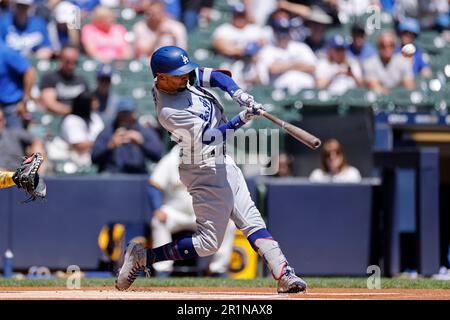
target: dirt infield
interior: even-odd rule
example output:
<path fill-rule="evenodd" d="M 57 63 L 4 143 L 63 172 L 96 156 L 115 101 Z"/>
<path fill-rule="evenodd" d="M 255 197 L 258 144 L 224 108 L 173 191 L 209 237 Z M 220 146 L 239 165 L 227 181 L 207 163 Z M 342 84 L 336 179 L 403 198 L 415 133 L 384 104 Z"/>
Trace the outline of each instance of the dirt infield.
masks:
<path fill-rule="evenodd" d="M 64 288 L 44 287 L 37 288 L 33 287 L 0 287 L 0 300 L 123 300 L 305 300 L 374 300 L 450 300 L 450 290 L 434 289 L 385 289 L 379 290 L 357 289 L 341 289 L 325 288 L 309 289 L 307 293 L 278 295 L 274 288 L 241 288 L 182 287 L 152 288 L 138 288 L 125 292 L 120 292 L 111 287 L 91 288 L 76 290 L 68 290 Z"/>

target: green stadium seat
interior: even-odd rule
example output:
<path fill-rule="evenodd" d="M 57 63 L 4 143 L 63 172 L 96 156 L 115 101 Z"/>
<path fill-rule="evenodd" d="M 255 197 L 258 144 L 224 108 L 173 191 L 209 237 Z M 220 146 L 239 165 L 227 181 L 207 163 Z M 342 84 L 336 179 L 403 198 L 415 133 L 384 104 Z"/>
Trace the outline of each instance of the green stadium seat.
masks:
<path fill-rule="evenodd" d="M 445 40 L 441 37 L 440 33 L 436 31 L 422 31 L 418 37 L 415 41 L 416 46 L 423 49 L 424 51 L 436 54 L 440 53 L 446 45 L 446 44 Z"/>
<path fill-rule="evenodd" d="M 403 88 L 394 88 L 389 92 L 387 99 L 393 103 L 396 109 L 412 111 L 428 111 L 434 107 L 434 103 L 431 97 L 426 95 L 422 90 L 418 89 L 410 90 Z"/>
<path fill-rule="evenodd" d="M 296 106 L 300 109 L 302 113 L 330 112 L 337 112 L 338 110 L 339 102 L 337 98 L 333 96 L 326 90 L 312 88 L 310 89 L 304 89 L 299 92 L 297 101 Z"/>
<path fill-rule="evenodd" d="M 355 107 L 368 108 L 373 106 L 377 104 L 380 98 L 378 94 L 373 91 L 369 90 L 366 88 L 360 87 L 362 88 L 356 88 L 350 89 L 340 98 L 340 102 L 343 106 L 348 107 Z"/>

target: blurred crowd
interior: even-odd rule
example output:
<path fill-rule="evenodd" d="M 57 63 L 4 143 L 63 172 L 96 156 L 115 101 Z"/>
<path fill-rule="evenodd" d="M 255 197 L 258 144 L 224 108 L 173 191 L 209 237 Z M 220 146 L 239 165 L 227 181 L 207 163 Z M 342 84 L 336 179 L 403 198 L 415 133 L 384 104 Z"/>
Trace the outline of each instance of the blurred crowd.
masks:
<path fill-rule="evenodd" d="M 217 20 L 217 5 L 226 3 L 227 20 L 217 25 L 210 36 L 208 49 L 227 60 L 223 66 L 230 69 L 239 85 L 246 89 L 256 85 L 267 85 L 284 90 L 293 96 L 305 88 L 327 89 L 333 95 L 341 95 L 351 88 L 365 87 L 380 94 L 388 94 L 391 89 L 399 87 L 410 89 L 417 87 L 418 79 L 432 76 L 430 66 L 421 48 L 417 48 L 413 57 L 404 57 L 401 52 L 402 46 L 414 42 L 424 30 L 438 32 L 447 43 L 450 37 L 449 0 L 266 0 L 262 1 L 188 0 L 0 0 L 0 150 L 0 169 L 15 169 L 15 160 L 27 152 L 39 151 L 49 155 L 50 160 L 69 160 L 79 167 L 95 165 L 99 172 L 120 173 L 148 173 L 148 162 L 156 162 L 163 156 L 165 146 L 156 121 L 139 121 L 135 98 L 113 91 L 112 80 L 115 71 L 112 62 L 119 60 L 137 60 L 146 63 L 156 49 L 165 45 L 177 45 L 191 52 L 199 48 L 188 48 L 190 37 L 198 36 L 197 30 Z M 28 129 L 33 110 L 62 117 L 58 136 L 49 142 L 33 136 Z M 82 55 L 99 62 L 94 87 L 76 70 Z M 33 62 L 39 59 L 57 61 L 57 69 L 50 71 L 38 80 Z M 125 7 L 134 18 L 131 27 L 120 23 Z M 392 20 L 392 27 L 373 33 L 386 15 Z M 349 34 L 332 33 L 344 24 L 350 25 Z M 153 80 L 149 77 L 148 86 L 149 91 Z M 29 110 L 30 102 L 35 109 Z"/>

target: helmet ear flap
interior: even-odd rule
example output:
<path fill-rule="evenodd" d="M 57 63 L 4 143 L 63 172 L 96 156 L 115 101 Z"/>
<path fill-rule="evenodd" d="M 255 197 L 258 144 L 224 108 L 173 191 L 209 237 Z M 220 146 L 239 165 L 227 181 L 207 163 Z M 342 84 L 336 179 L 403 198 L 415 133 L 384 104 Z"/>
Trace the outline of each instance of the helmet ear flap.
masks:
<path fill-rule="evenodd" d="M 196 71 L 194 70 L 190 72 L 189 75 L 189 85 L 193 86 L 194 85 L 195 85 L 196 80 L 197 76 L 196 75 Z"/>

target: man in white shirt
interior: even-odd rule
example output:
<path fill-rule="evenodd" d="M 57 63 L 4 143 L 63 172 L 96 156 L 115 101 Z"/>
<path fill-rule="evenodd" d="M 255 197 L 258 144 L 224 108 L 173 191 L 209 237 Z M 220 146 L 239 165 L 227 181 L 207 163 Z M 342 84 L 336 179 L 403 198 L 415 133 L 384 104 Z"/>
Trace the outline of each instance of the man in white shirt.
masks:
<path fill-rule="evenodd" d="M 241 3 L 233 7 L 233 13 L 231 23 L 226 23 L 219 26 L 213 34 L 213 47 L 218 53 L 235 61 L 229 65 L 223 65 L 224 68 L 230 69 L 237 84 L 244 87 L 259 82 L 259 77 L 255 62 L 259 51 L 270 39 L 271 35 L 270 31 L 252 23 L 248 20 L 246 7 Z"/>
<path fill-rule="evenodd" d="M 362 79 L 362 72 L 359 63 L 353 59 L 348 59 L 346 55 L 346 50 L 348 46 L 343 36 L 337 34 L 330 38 L 327 43 L 328 51 L 328 57 L 319 60 L 316 71 L 316 86 L 320 89 L 326 89 L 333 95 L 342 95 L 349 89 L 354 88 L 363 84 Z"/>
<path fill-rule="evenodd" d="M 315 67 L 317 59 L 312 50 L 304 43 L 291 40 L 289 32 L 291 27 L 289 20 L 281 20 L 274 28 L 275 43 L 267 46 L 261 51 L 259 58 L 259 65 L 261 70 L 265 70 L 265 75 L 262 82 L 265 84 L 270 84 L 279 89 L 287 89 L 290 94 L 297 94 L 301 89 L 314 87 L 315 83 L 314 78 Z"/>
<path fill-rule="evenodd" d="M 397 87 L 403 87 L 407 89 L 413 89 L 415 85 L 411 59 L 404 58 L 401 53 L 395 53 L 396 41 L 395 35 L 391 31 L 386 31 L 381 33 L 377 41 L 379 54 L 369 58 L 364 62 L 363 67 L 365 78 L 368 88 L 382 94 L 388 94 L 391 89 Z"/>

